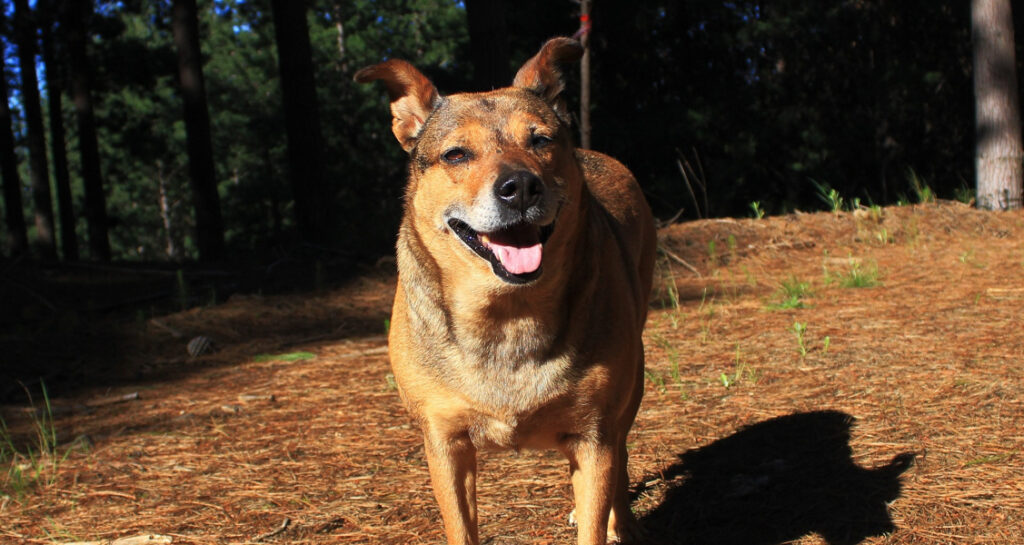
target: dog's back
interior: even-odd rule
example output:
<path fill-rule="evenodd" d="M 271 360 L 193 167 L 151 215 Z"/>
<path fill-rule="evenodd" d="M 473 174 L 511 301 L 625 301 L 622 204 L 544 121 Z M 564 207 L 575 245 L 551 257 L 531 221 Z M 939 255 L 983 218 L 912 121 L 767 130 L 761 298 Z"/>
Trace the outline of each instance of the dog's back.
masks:
<path fill-rule="evenodd" d="M 588 188 L 595 201 L 609 215 L 610 225 L 619 238 L 620 250 L 630 257 L 636 268 L 637 275 L 634 280 L 639 289 L 637 310 L 646 316 L 652 285 L 653 270 L 656 253 L 656 234 L 650 209 L 637 182 L 630 171 L 621 163 L 613 158 L 595 151 L 578 149 L 577 155 Z"/>

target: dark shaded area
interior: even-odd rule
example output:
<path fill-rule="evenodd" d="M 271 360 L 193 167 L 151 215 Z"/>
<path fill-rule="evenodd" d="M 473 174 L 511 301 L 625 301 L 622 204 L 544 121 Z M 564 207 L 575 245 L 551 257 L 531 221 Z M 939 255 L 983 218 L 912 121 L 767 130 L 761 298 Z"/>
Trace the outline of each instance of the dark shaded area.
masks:
<path fill-rule="evenodd" d="M 0 405 L 28 403 L 27 394 L 41 400 L 41 384 L 45 384 L 51 397 L 71 395 L 83 388 L 138 384 L 175 378 L 207 366 L 225 364 L 220 358 L 189 358 L 185 346 L 194 335 L 211 335 L 220 348 L 273 339 L 287 344 L 291 339 L 334 340 L 380 334 L 389 308 L 345 311 L 326 320 L 322 316 L 296 317 L 294 312 L 283 312 L 281 320 L 253 319 L 245 315 L 220 320 L 225 329 L 239 332 L 236 339 L 223 339 L 203 328 L 201 316 L 193 326 L 179 327 L 181 338 L 173 338 L 170 332 L 152 326 L 151 319 L 182 311 L 199 313 L 236 295 L 254 297 L 291 293 L 320 293 L 345 285 L 354 269 L 360 274 L 384 277 L 394 273 L 385 266 L 379 268 L 357 267 L 349 260 L 308 249 L 307 253 L 295 252 L 270 263 L 215 269 L 194 264 L 87 264 L 43 265 L 25 260 L 0 260 L 0 392 Z M 275 309 L 262 306 L 259 311 L 273 315 Z"/>
<path fill-rule="evenodd" d="M 507 3 L 503 0 L 466 0 L 465 5 L 473 70 L 472 91 L 487 91 L 506 86 L 511 82 L 513 75 L 509 61 L 509 41 L 505 15 Z"/>
<path fill-rule="evenodd" d="M 785 543 L 811 533 L 818 533 L 831 545 L 854 545 L 869 537 L 883 535 L 895 529 L 886 505 L 901 496 L 899 476 L 912 465 L 915 453 L 900 454 L 887 465 L 871 469 L 861 468 L 851 459 L 850 432 L 855 418 L 836 410 L 793 414 L 754 424 L 709 445 L 680 455 L 680 460 L 656 476 L 672 483 L 662 503 L 643 518 L 642 522 L 653 543 L 666 544 L 771 545 Z"/>

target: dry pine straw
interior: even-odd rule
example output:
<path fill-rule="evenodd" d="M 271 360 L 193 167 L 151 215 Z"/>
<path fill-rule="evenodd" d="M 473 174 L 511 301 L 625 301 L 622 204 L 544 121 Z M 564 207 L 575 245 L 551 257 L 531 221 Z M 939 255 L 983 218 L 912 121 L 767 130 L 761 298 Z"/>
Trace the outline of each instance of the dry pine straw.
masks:
<path fill-rule="evenodd" d="M 636 510 L 652 529 L 651 543 L 1008 543 L 1018 541 L 1024 527 L 1024 326 L 1024 214 L 979 212 L 953 203 L 856 212 L 803 214 L 759 220 L 710 220 L 670 226 L 660 233 L 663 247 L 701 272 L 700 278 L 670 258 L 660 260 L 657 297 L 645 334 L 649 375 L 645 400 L 629 442 Z M 65 438 L 87 433 L 95 446 L 70 453 L 51 483 L 0 501 L 0 543 L 58 543 L 156 533 L 173 536 L 175 543 L 247 543 L 291 521 L 284 531 L 265 540 L 284 543 L 439 543 L 443 540 L 417 430 L 410 425 L 389 380 L 383 336 L 360 336 L 359 317 L 375 321 L 387 315 L 393 275 L 373 274 L 333 293 L 234 300 L 222 306 L 164 318 L 184 331 L 216 331 L 229 342 L 198 363 L 180 359 L 184 344 L 157 327 L 138 334 L 147 365 L 164 365 L 161 381 L 133 385 L 140 399 L 59 417 L 55 426 Z M 551 453 L 485 453 L 480 460 L 480 529 L 486 543 L 570 543 L 574 533 L 564 522 L 571 508 L 566 463 Z M 811 284 L 803 308 L 772 310 L 780 283 L 793 278 Z M 877 273 L 877 286 L 851 289 L 826 280 L 848 272 L 852 263 Z M 317 357 L 298 361 L 256 361 L 255 354 L 274 351 L 311 351 Z M 239 401 L 240 394 L 273 394 L 273 400 Z M 805 325 L 803 356 L 793 326 L 796 321 Z M 71 404 L 110 392 L 86 392 Z"/>

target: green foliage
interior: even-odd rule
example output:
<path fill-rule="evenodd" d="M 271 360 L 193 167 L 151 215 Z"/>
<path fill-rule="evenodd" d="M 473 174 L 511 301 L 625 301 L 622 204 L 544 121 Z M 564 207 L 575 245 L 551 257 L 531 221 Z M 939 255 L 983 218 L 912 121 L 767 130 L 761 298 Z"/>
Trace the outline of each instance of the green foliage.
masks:
<path fill-rule="evenodd" d="M 850 259 L 848 268 L 845 271 L 833 272 L 825 265 L 823 268 L 825 282 L 828 284 L 836 284 L 844 288 L 866 288 L 878 286 L 880 284 L 877 264 L 873 262 L 864 264 L 860 261 L 855 259 Z"/>
<path fill-rule="evenodd" d="M 843 209 L 844 199 L 840 196 L 838 191 L 823 183 L 820 183 L 812 179 L 811 182 L 816 188 L 819 199 L 827 205 L 830 211 L 837 213 Z"/>
<path fill-rule="evenodd" d="M 934 193 L 924 180 L 920 177 L 914 169 L 908 167 L 907 172 L 907 178 L 917 198 L 917 203 L 934 203 L 936 198 Z"/>
<path fill-rule="evenodd" d="M 594 24 L 592 88 L 593 146 L 629 164 L 658 214 L 686 208 L 691 216 L 763 215 L 810 208 L 821 198 L 835 211 L 864 202 L 893 203 L 906 175 L 918 203 L 946 195 L 970 202 L 973 160 L 968 128 L 973 117 L 969 7 L 953 0 L 861 1 L 823 4 L 798 0 L 769 2 L 676 2 L 604 3 Z M 333 248 L 348 258 L 390 251 L 402 204 L 407 158 L 391 136 L 387 99 L 381 85 L 355 85 L 350 78 L 358 68 L 387 58 L 404 57 L 420 67 L 445 94 L 468 89 L 473 73 L 464 3 L 457 0 L 316 0 L 310 3 L 308 22 L 328 179 L 332 181 Z M 192 203 L 175 51 L 169 22 L 170 2 L 102 2 L 90 23 L 89 53 L 95 73 L 93 90 L 115 259 L 173 260 L 194 259 Z M 272 14 L 266 2 L 199 0 L 200 29 L 219 192 L 231 257 L 259 261 L 294 250 L 296 239 Z M 579 25 L 575 3 L 522 0 L 506 14 L 509 68 L 518 67 L 549 36 L 573 34 Z M 76 208 L 83 210 L 75 118 L 69 100 L 65 118 Z M 578 70 L 571 68 L 566 96 L 572 112 L 578 111 Z M 807 191 L 806 180 L 828 180 L 827 191 Z M 85 239 L 85 219 L 79 212 L 77 231 Z M 15 132 L 20 138 L 21 118 L 15 110 Z M 18 110 L 17 87 L 12 85 L 12 105 Z"/>
<path fill-rule="evenodd" d="M 790 331 L 794 334 L 797 344 L 798 351 L 801 357 L 806 357 L 809 351 L 806 338 L 807 328 L 806 323 L 800 322 L 794 322 L 790 328 Z"/>
<path fill-rule="evenodd" d="M 270 354 L 262 354 L 258 355 L 253 358 L 253 362 L 269 362 L 273 361 L 288 362 L 292 362 L 312 359 L 316 357 L 315 353 L 299 351 L 301 352 L 286 353 L 274 355 Z"/>
<path fill-rule="evenodd" d="M 406 157 L 391 135 L 388 109 L 383 87 L 353 84 L 352 75 L 361 67 L 391 57 L 409 58 L 439 80 L 450 81 L 459 68 L 459 53 L 469 44 L 464 11 L 454 0 L 364 0 L 352 2 L 313 2 L 308 19 L 328 179 L 333 180 L 335 247 L 352 256 L 389 251 L 401 209 Z M 192 203 L 181 101 L 177 86 L 177 64 L 167 2 L 129 2 L 103 7 L 94 23 L 89 55 L 98 73 L 93 92 L 115 258 L 155 260 L 182 260 L 196 257 Z M 217 177 L 229 251 L 248 259 L 273 257 L 296 242 L 294 213 L 286 163 L 287 152 L 274 31 L 269 5 L 238 0 L 199 0 L 200 34 Z M 82 195 L 78 153 L 69 154 L 79 209 Z M 67 111 L 68 143 L 77 142 L 77 128 L 73 114 Z M 85 221 L 80 213 L 78 230 L 84 237 Z M 339 48 L 339 29 L 344 35 Z"/>
<path fill-rule="evenodd" d="M 755 385 L 759 378 L 758 372 L 752 367 L 743 361 L 739 345 L 737 344 L 735 351 L 734 362 L 734 368 L 732 373 L 721 372 L 719 376 L 719 382 L 727 389 L 731 388 L 745 382 Z"/>
<path fill-rule="evenodd" d="M 765 212 L 761 205 L 760 201 L 752 201 L 750 204 L 750 208 L 752 212 L 755 219 L 761 219 L 765 216 Z"/>
<path fill-rule="evenodd" d="M 67 449 L 62 456 L 58 449 L 56 427 L 54 422 L 52 409 L 46 386 L 42 383 L 43 407 L 33 412 L 33 429 L 36 441 L 35 447 L 29 446 L 19 447 L 3 419 L 0 417 L 0 467 L 6 468 L 0 478 L 0 493 L 21 497 L 37 486 L 48 486 L 54 483 L 61 463 L 67 458 L 73 447 Z"/>
<path fill-rule="evenodd" d="M 793 276 L 788 279 L 783 281 L 774 294 L 774 301 L 768 305 L 768 309 L 773 310 L 799 309 L 805 307 L 804 298 L 812 294 L 810 282 L 803 281 Z"/>

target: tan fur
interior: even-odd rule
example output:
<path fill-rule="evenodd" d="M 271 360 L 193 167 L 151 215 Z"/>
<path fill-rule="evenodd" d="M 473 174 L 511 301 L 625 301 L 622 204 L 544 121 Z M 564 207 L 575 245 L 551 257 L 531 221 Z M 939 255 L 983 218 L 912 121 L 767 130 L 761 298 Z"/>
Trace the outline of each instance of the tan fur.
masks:
<path fill-rule="evenodd" d="M 422 76 L 406 63 L 392 61 L 360 71 L 356 81 L 385 80 L 392 100 L 396 138 L 411 153 L 406 207 L 397 243 L 399 278 L 389 337 L 391 362 L 403 401 L 422 427 L 430 475 L 450 545 L 477 544 L 476 457 L 477 449 L 558 449 L 569 459 L 581 545 L 600 545 L 609 538 L 625 539 L 636 533 L 628 502 L 625 441 L 643 392 L 643 348 L 641 338 L 651 286 L 655 246 L 653 219 L 637 183 L 625 167 L 606 155 L 572 148 L 568 124 L 559 110 L 562 79 L 557 64 L 577 60 L 579 46 L 567 39 L 553 39 L 518 72 L 517 86 L 489 92 L 440 97 L 422 85 Z M 490 184 L 507 168 L 528 170 L 541 178 L 549 204 L 537 208 L 555 219 L 552 234 L 543 245 L 542 275 L 526 284 L 511 284 L 496 276 L 489 263 L 467 247 L 445 221 L 454 214 L 470 223 L 494 223 L 495 209 L 488 200 Z M 454 146 L 471 152 L 471 159 L 453 165 L 439 158 Z M 549 145 L 534 145 L 537 135 L 552 139 Z M 418 124 L 398 120 L 413 111 Z"/>

